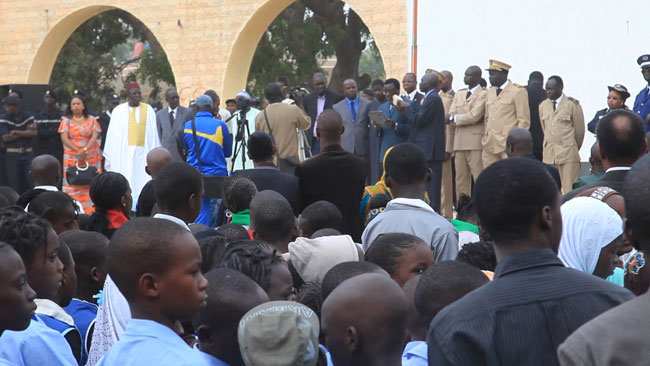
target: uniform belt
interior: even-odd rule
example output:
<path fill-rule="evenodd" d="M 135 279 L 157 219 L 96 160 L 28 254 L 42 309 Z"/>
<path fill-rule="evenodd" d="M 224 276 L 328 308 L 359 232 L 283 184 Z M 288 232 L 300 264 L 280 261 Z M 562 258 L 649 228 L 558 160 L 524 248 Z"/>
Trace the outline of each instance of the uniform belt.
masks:
<path fill-rule="evenodd" d="M 15 153 L 21 153 L 19 154 L 31 152 L 34 150 L 31 147 L 29 148 L 6 148 L 6 152 Z"/>

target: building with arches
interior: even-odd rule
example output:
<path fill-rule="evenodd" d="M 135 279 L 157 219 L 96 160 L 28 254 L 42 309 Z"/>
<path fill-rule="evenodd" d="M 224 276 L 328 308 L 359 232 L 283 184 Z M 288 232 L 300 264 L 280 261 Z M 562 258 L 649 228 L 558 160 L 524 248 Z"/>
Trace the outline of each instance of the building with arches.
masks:
<path fill-rule="evenodd" d="M 245 87 L 251 62 L 258 43 L 263 33 L 277 16 L 294 1 L 290 0 L 161 0 L 154 2 L 139 2 L 131 0 L 114 0 L 110 2 L 98 0 L 70 0 L 60 1 L 22 0 L 0 2 L 0 11 L 9 21 L 0 23 L 0 84 L 47 84 L 59 52 L 74 30 L 93 16 L 114 9 L 121 9 L 131 14 L 139 20 L 150 30 L 166 53 L 182 100 L 186 103 L 207 89 L 215 89 L 223 95 L 233 95 Z M 346 0 L 348 4 L 362 19 L 372 34 L 381 53 L 387 75 L 400 76 L 408 70 L 409 54 L 406 1 L 371 0 Z"/>

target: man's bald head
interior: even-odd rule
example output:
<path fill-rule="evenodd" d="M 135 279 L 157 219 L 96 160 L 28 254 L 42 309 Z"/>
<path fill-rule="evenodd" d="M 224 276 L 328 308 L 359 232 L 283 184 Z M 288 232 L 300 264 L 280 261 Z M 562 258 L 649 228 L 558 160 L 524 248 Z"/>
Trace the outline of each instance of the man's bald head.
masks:
<path fill-rule="evenodd" d="M 370 273 L 353 277 L 345 281 L 335 288 L 322 305 L 322 328 L 327 340 L 327 347 L 331 354 L 333 363 L 340 366 L 351 365 L 374 364 L 381 359 L 386 364 L 398 364 L 401 356 L 402 345 L 406 330 L 408 314 L 408 303 L 400 287 L 395 282 L 385 275 Z"/>
<path fill-rule="evenodd" d="M 440 85 L 440 78 L 436 72 L 429 72 L 431 73 L 426 73 L 422 78 L 420 85 L 420 90 L 425 93 L 429 91 L 429 90 L 438 89 Z"/>
<path fill-rule="evenodd" d="M 520 128 L 513 128 L 508 135 L 506 143 L 506 152 L 509 158 L 518 157 L 527 154 L 532 154 L 533 148 L 533 141 L 532 136 L 528 129 Z"/>
<path fill-rule="evenodd" d="M 337 112 L 331 109 L 327 109 L 322 112 L 318 118 L 317 131 L 318 137 L 322 140 L 327 140 L 327 142 L 333 142 L 340 143 L 340 138 L 344 131 L 341 115 Z M 323 141 L 320 142 L 323 144 Z"/>
<path fill-rule="evenodd" d="M 158 147 L 153 149 L 147 154 L 146 160 L 147 162 L 146 171 L 154 180 L 161 168 L 172 161 L 172 156 L 170 152 L 166 149 L 162 147 Z"/>
<path fill-rule="evenodd" d="M 45 185 L 58 186 L 61 181 L 61 164 L 54 156 L 47 154 L 36 156 L 32 161 L 30 174 L 33 180 L 35 186 Z"/>
<path fill-rule="evenodd" d="M 449 91 L 451 89 L 453 81 L 453 76 L 451 72 L 447 70 L 444 70 L 440 72 L 444 78 L 442 82 L 441 83 L 440 88 L 445 92 Z"/>

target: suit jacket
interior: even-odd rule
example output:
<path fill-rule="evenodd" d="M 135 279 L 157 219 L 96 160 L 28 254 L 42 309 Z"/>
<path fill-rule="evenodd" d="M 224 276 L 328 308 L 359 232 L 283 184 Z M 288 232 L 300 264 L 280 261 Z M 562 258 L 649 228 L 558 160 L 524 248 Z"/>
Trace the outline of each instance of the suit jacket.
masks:
<path fill-rule="evenodd" d="M 482 141 L 484 151 L 491 154 L 500 154 L 505 152 L 507 135 L 514 127 L 519 127 L 528 129 L 530 126 L 530 108 L 528 102 L 528 97 L 526 89 L 519 85 L 510 82 L 501 92 L 497 97 L 497 87 L 493 87 L 489 88 L 487 94 L 485 118 L 486 124 L 486 131 Z"/>
<path fill-rule="evenodd" d="M 300 198 L 299 179 L 295 176 L 281 171 L 272 164 L 262 164 L 253 169 L 240 170 L 233 172 L 232 176 L 242 176 L 247 178 L 254 182 L 259 191 L 268 190 L 272 190 L 277 192 L 284 196 L 290 204 L 296 216 L 300 213 Z"/>
<path fill-rule="evenodd" d="M 423 99 L 424 99 L 424 94 L 423 94 L 418 91 L 419 92 L 416 92 L 414 97 L 411 101 L 414 103 L 416 103 L 421 104 Z M 409 100 L 406 94 L 400 96 L 404 100 Z"/>
<path fill-rule="evenodd" d="M 339 145 L 333 145 L 325 148 L 317 155 L 310 159 L 304 161 L 297 166 L 295 173 L 300 182 L 301 210 L 313 203 L 320 200 L 326 200 L 337 206 L 341 212 L 343 219 L 341 229 L 341 233 L 350 235 L 356 242 L 360 242 L 362 230 L 362 220 L 359 209 L 365 185 L 367 170 L 364 160 L 345 150 Z"/>
<path fill-rule="evenodd" d="M 412 103 L 410 107 L 405 109 L 405 115 L 411 126 L 410 133 L 408 141 L 420 146 L 424 150 L 427 161 L 445 161 L 445 114 L 443 104 L 441 99 L 437 92 L 433 91 L 424 99 L 421 106 L 416 103 Z"/>
<path fill-rule="evenodd" d="M 339 113 L 342 117 L 343 123 L 345 130 L 341 138 L 341 144 L 344 149 L 359 156 L 367 156 L 369 153 L 369 133 L 370 123 L 368 115 L 370 102 L 362 97 L 358 97 L 358 102 L 356 120 L 352 121 L 352 116 L 349 108 L 347 97 L 333 105 L 333 109 Z"/>
<path fill-rule="evenodd" d="M 595 182 L 588 184 L 573 190 L 565 194 L 562 198 L 563 203 L 573 198 L 578 194 L 588 189 L 602 186 L 611 188 L 618 192 L 622 194 L 623 185 L 627 174 L 629 169 L 624 170 L 616 170 L 608 172 L 599 180 Z"/>
<path fill-rule="evenodd" d="M 191 109 L 183 107 L 179 105 L 176 111 L 174 121 L 170 121 L 170 112 L 168 107 L 162 109 L 156 112 L 156 122 L 159 138 L 161 142 L 161 146 L 169 150 L 172 155 L 174 161 L 184 161 L 183 156 L 184 143 L 183 142 L 183 131 L 185 122 L 190 121 L 193 117 Z"/>
<path fill-rule="evenodd" d="M 638 93 L 635 99 L 633 111 L 642 118 L 646 127 L 646 131 L 650 131 L 650 125 L 645 124 L 647 116 L 650 114 L 650 93 L 646 91 L 648 90 L 648 85 Z"/>
<path fill-rule="evenodd" d="M 462 89 L 457 92 L 452 103 L 449 114 L 454 115 L 455 117 L 454 151 L 482 150 L 482 145 L 481 141 L 485 133 L 484 115 L 485 113 L 485 104 L 487 93 L 486 89 L 479 86 L 474 93 L 467 98 L 468 89 Z"/>
<path fill-rule="evenodd" d="M 580 161 L 579 150 L 584 139 L 585 128 L 583 111 L 578 101 L 563 94 L 559 104 L 554 111 L 551 99 L 544 100 L 539 107 L 539 114 L 542 128 L 544 132 L 544 140 L 543 159 L 544 163 L 553 164 L 561 164 Z"/>
<path fill-rule="evenodd" d="M 315 92 L 308 95 L 304 98 L 303 104 L 304 110 L 311 119 L 311 124 L 307 132 L 308 137 L 314 138 L 314 128 L 317 117 L 317 104 L 318 94 Z M 323 110 L 327 109 L 331 109 L 333 105 L 344 99 L 343 95 L 337 92 L 327 89 L 325 96 L 325 104 Z"/>
<path fill-rule="evenodd" d="M 540 86 L 536 84 L 525 86 L 528 96 L 528 100 L 530 112 L 530 126 L 529 130 L 533 138 L 533 152 L 537 159 L 541 161 L 543 157 L 543 147 L 544 133 L 541 126 L 539 112 L 539 104 L 546 99 L 546 91 Z"/>

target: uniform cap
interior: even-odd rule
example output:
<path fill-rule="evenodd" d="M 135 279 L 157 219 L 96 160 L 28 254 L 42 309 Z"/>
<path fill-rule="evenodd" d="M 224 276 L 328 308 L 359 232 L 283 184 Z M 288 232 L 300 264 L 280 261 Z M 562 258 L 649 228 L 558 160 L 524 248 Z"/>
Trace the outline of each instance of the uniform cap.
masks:
<path fill-rule="evenodd" d="M 241 319 L 238 329 L 238 339 L 243 360 L 246 365 L 302 366 L 313 366 L 317 363 L 319 352 L 318 338 L 320 329 L 318 316 L 309 308 L 297 302 L 281 301 L 272 301 L 260 305 L 252 309 Z"/>
<path fill-rule="evenodd" d="M 120 98 L 118 94 L 114 93 L 111 93 L 107 95 L 106 100 L 110 102 L 114 102 L 118 103 L 120 102 Z"/>
<path fill-rule="evenodd" d="M 441 81 L 444 81 L 445 79 L 445 77 L 438 71 L 434 69 L 429 68 L 425 70 L 425 74 L 434 73 L 439 77 L 437 78 Z"/>
<path fill-rule="evenodd" d="M 610 91 L 614 90 L 620 93 L 624 100 L 630 97 L 630 93 L 628 91 L 626 87 L 621 84 L 615 84 L 612 86 L 608 86 L 608 90 Z"/>
<path fill-rule="evenodd" d="M 13 95 L 9 95 L 3 99 L 3 104 L 8 105 L 17 105 L 20 103 L 20 99 L 17 96 Z"/>
<path fill-rule="evenodd" d="M 511 65 L 505 63 L 497 60 L 493 59 L 489 60 L 489 67 L 485 70 L 490 71 L 508 71 L 511 69 Z"/>
<path fill-rule="evenodd" d="M 637 62 L 642 69 L 650 67 L 650 54 L 646 54 L 641 56 L 637 59 Z"/>
<path fill-rule="evenodd" d="M 44 93 L 44 95 L 48 95 L 52 97 L 52 98 L 56 98 L 56 95 L 53 89 L 49 88 L 47 88 Z"/>

